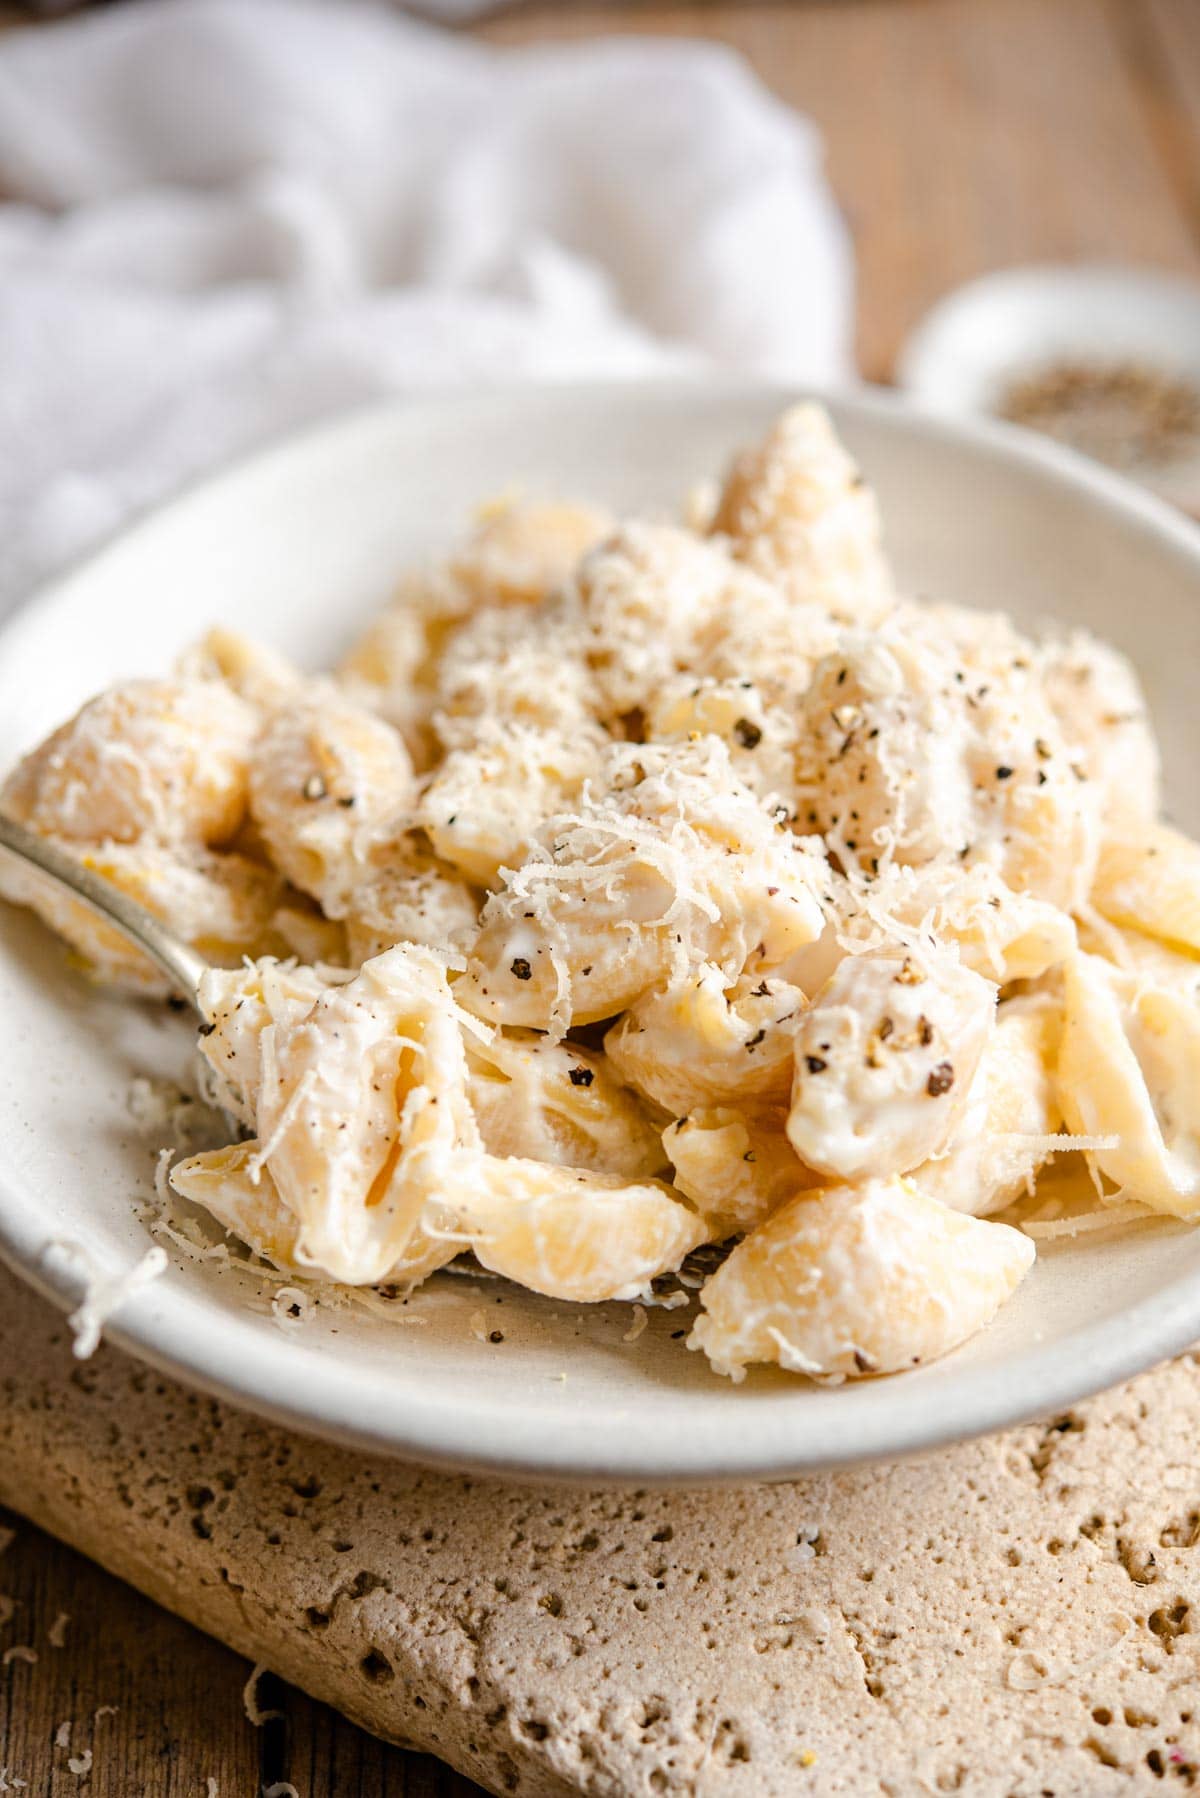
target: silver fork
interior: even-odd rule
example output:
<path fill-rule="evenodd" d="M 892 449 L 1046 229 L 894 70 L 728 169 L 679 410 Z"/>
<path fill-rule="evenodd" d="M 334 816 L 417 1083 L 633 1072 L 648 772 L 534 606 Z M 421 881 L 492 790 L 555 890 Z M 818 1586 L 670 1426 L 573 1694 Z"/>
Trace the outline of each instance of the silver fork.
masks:
<path fill-rule="evenodd" d="M 38 871 L 39 875 L 78 899 L 123 934 L 158 966 L 181 996 L 197 1011 L 199 981 L 209 966 L 203 957 L 169 930 L 153 914 L 119 890 L 115 885 L 85 867 L 52 843 L 10 819 L 0 816 L 0 849 Z"/>

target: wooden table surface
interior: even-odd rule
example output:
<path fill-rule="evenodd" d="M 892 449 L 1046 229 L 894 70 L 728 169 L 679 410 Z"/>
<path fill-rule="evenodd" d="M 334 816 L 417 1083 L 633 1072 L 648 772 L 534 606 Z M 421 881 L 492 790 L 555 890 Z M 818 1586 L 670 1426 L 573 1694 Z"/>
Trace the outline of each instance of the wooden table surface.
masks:
<path fill-rule="evenodd" d="M 938 295 L 978 272 L 1016 262 L 1070 258 L 1134 259 L 1181 271 L 1200 271 L 1200 0 L 814 0 L 809 4 L 749 0 L 747 4 L 533 5 L 489 22 L 479 34 L 497 44 L 580 38 L 607 31 L 709 36 L 738 48 L 779 96 L 812 115 L 825 133 L 832 181 L 854 229 L 860 270 L 859 357 L 865 375 L 885 380 L 907 332 Z M 0 1672 L 0 1774 L 28 1779 L 29 1798 L 85 1792 L 96 1798 L 210 1798 L 246 1798 L 276 1781 L 290 1780 L 304 1798 L 465 1798 L 478 1788 L 429 1760 L 384 1747 L 297 1692 L 262 1682 L 259 1702 L 281 1708 L 285 1720 L 255 1731 L 241 1705 L 247 1665 L 21 1522 L 10 1518 L 18 1534 L 0 1564 L 0 1588 L 16 1602 L 15 1616 L 0 1640 L 43 1641 L 59 1613 L 69 1613 L 63 1647 Z M 68 1769 L 71 1747 L 53 1746 L 55 1731 L 69 1718 L 97 1751 L 87 1779 Z"/>

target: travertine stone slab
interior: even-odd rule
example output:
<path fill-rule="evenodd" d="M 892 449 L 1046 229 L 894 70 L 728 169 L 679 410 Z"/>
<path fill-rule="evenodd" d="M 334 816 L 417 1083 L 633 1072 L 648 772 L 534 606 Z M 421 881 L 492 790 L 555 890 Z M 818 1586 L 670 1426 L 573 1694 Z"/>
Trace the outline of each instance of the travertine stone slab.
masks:
<path fill-rule="evenodd" d="M 935 1794 L 1033 1798 L 1183 1790 L 1200 1781 L 1200 1362 L 1189 1356 L 1062 1418 L 907 1465 L 866 1469 L 788 1485 L 702 1493 L 528 1488 L 433 1474 L 308 1442 L 184 1390 L 110 1349 L 76 1366 L 61 1320 L 7 1274 L 0 1274 L 0 1497 L 164 1603 L 381 1735 L 435 1752 L 498 1793 L 561 1794 Z"/>

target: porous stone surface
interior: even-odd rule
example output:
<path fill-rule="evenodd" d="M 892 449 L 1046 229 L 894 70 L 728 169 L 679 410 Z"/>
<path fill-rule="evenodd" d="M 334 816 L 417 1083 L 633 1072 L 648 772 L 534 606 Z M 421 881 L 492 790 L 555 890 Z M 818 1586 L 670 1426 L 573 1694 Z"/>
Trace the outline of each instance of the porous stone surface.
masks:
<path fill-rule="evenodd" d="M 1200 1782 L 1200 1364 L 1190 1355 L 1062 1417 L 912 1463 L 846 1472 L 784 1485 L 701 1492 L 526 1487 L 436 1474 L 314 1443 L 188 1391 L 109 1348 L 76 1365 L 62 1320 L 6 1273 L 0 1273 L 0 1498 L 181 1614 L 381 1735 L 440 1755 L 496 1793 L 854 1795 L 1072 1798 L 1185 1789 Z"/>

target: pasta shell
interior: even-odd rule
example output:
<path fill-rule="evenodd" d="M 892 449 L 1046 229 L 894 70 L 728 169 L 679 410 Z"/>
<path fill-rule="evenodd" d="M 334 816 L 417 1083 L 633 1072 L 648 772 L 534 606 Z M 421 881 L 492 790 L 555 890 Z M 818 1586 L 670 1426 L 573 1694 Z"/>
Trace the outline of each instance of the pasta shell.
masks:
<path fill-rule="evenodd" d="M 1200 955 L 1200 845 L 1165 825 L 1152 825 L 1103 843 L 1091 895 L 1091 903 L 1103 917 L 1118 925 L 1143 932 L 1181 950 Z"/>
<path fill-rule="evenodd" d="M 704 1350 L 715 1370 L 739 1380 L 749 1362 L 772 1362 L 817 1379 L 894 1372 L 943 1355 L 985 1326 L 1018 1285 L 1035 1258 L 1034 1243 L 1015 1229 L 966 1217 L 928 1199 L 912 1181 L 898 1178 L 801 1194 L 785 1204 L 741 1242 L 701 1290 L 702 1313 L 689 1336 L 689 1346 Z"/>
<path fill-rule="evenodd" d="M 641 1297 L 655 1276 L 678 1267 L 688 1253 L 707 1238 L 703 1221 L 661 1182 L 626 1183 L 618 1177 L 524 1160 L 483 1157 L 461 1202 L 462 1223 L 477 1257 L 485 1266 L 537 1292 L 578 1303 Z"/>
<path fill-rule="evenodd" d="M 1092 955 L 1081 954 L 1066 965 L 1064 977 L 1065 1017 L 1057 1071 L 1058 1099 L 1069 1129 L 1104 1142 L 1088 1153 L 1093 1165 L 1129 1196 L 1159 1211 L 1188 1217 L 1200 1210 L 1200 1011 L 1191 995 L 1153 985 Z"/>

